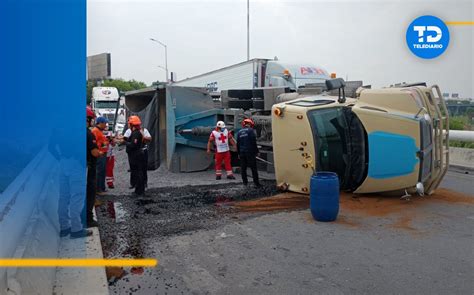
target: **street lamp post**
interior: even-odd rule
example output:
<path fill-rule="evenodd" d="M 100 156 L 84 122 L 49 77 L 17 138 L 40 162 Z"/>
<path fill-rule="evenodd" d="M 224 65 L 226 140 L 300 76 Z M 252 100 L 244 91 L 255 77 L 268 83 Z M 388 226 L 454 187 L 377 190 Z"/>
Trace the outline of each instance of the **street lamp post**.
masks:
<path fill-rule="evenodd" d="M 167 45 L 166 45 L 158 40 L 153 38 L 149 38 L 150 40 L 159 44 L 164 47 L 165 51 L 165 64 L 166 78 L 166 82 L 169 82 L 168 74 L 167 57 Z"/>
<path fill-rule="evenodd" d="M 249 4 L 249 0 L 247 0 L 247 60 L 250 60 L 250 34 L 249 30 L 250 24 L 250 17 Z"/>

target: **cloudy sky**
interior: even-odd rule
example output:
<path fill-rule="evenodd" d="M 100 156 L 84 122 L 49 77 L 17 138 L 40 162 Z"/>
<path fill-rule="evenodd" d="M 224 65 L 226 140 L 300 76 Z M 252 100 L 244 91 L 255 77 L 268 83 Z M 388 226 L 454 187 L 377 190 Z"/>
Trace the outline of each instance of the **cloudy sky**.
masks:
<path fill-rule="evenodd" d="M 250 0 L 250 58 L 272 58 L 276 56 L 283 62 L 316 64 L 349 80 L 362 80 L 367 84 L 382 86 L 399 82 L 424 82 L 440 84 L 443 92 L 457 92 L 463 97 L 474 97 L 474 52 L 474 26 L 449 26 L 451 40 L 448 48 L 444 54 L 434 60 L 423 60 L 413 55 L 407 47 L 405 40 L 406 29 L 413 19 L 426 14 L 434 15 L 446 21 L 474 21 L 473 0 L 443 1 L 308 1 Z M 112 76 L 143 81 L 150 85 L 153 81 L 165 79 L 165 72 L 157 66 L 164 66 L 164 49 L 148 39 L 155 38 L 168 45 L 168 69 L 176 73 L 179 80 L 246 60 L 246 0 L 183 1 L 119 0 L 88 0 L 87 55 L 110 52 L 112 56 Z"/>

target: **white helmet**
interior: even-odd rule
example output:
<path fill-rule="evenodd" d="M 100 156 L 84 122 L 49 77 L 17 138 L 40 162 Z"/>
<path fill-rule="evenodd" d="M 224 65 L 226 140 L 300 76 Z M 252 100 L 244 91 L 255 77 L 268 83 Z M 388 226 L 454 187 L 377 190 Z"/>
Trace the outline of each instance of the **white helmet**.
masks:
<path fill-rule="evenodd" d="M 217 127 L 221 128 L 225 128 L 225 123 L 222 121 L 218 121 L 216 125 Z"/>

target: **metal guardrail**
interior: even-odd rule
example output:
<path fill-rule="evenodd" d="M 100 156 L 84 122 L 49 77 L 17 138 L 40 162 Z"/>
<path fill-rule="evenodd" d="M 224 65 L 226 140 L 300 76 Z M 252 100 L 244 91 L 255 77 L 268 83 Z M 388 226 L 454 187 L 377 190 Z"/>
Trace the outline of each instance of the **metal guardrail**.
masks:
<path fill-rule="evenodd" d="M 450 130 L 449 132 L 450 140 L 454 140 L 468 142 L 474 142 L 474 131 L 456 130 Z"/>

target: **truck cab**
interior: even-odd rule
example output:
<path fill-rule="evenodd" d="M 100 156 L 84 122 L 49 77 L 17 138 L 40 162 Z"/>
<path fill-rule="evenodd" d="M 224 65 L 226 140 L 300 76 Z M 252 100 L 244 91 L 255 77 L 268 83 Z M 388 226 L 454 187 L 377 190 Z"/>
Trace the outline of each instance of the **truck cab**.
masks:
<path fill-rule="evenodd" d="M 341 190 L 357 193 L 392 192 L 406 192 L 431 193 L 436 189 L 447 170 L 449 161 L 448 146 L 448 113 L 438 86 L 427 87 L 418 85 L 394 87 L 379 89 L 358 89 L 356 97 L 341 99 L 341 96 L 333 96 L 326 93 L 306 96 L 274 105 L 272 109 L 272 126 L 275 169 L 278 185 L 291 191 L 308 193 L 310 177 L 316 171 L 329 171 L 337 173 L 339 177 Z"/>
<path fill-rule="evenodd" d="M 124 109 L 122 105 L 119 101 L 120 99 L 120 95 L 118 89 L 114 87 L 94 87 L 92 91 L 92 97 L 91 102 L 93 110 L 95 111 L 97 116 L 101 116 L 107 118 L 109 121 L 109 130 L 112 130 L 115 119 L 116 111 L 118 118 L 117 116 L 116 128 L 115 132 L 121 132 L 120 129 L 124 130 L 123 129 L 125 125 L 125 113 Z M 119 104 L 119 108 L 117 112 L 117 104 Z"/>

